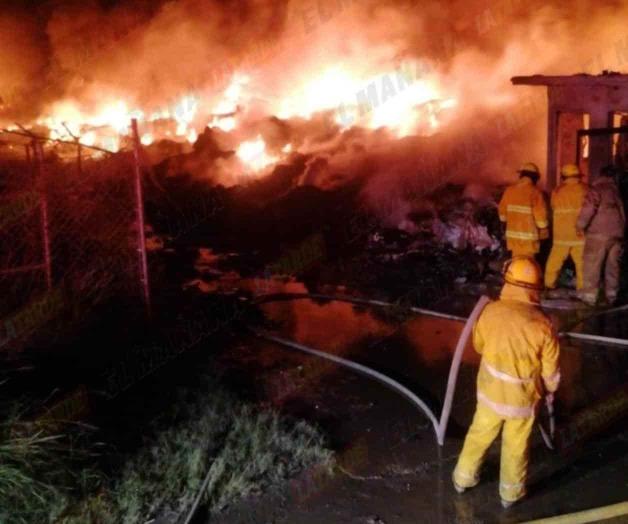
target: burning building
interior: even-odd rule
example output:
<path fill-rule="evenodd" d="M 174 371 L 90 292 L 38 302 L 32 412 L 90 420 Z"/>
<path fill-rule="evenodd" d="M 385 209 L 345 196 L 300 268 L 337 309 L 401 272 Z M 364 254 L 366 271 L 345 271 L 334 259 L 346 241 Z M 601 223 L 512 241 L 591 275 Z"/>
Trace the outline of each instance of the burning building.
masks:
<path fill-rule="evenodd" d="M 605 72 L 600 75 L 546 76 L 514 77 L 512 81 L 514 85 L 547 86 L 548 94 L 547 155 L 547 184 L 550 189 L 556 185 L 561 166 L 572 163 L 578 165 L 582 172 L 590 176 L 597 176 L 601 168 L 610 164 L 618 164 L 625 168 L 627 155 L 625 135 L 628 131 L 627 123 L 628 111 L 628 75 Z"/>

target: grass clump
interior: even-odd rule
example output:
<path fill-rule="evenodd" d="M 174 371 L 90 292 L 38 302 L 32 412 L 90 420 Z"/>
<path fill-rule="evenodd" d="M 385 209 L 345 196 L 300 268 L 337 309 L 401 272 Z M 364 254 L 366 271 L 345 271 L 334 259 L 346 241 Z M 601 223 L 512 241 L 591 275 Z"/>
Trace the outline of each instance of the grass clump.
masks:
<path fill-rule="evenodd" d="M 301 471 L 314 465 L 326 465 L 331 467 L 332 457 L 320 433 L 310 425 L 302 421 L 290 425 L 273 412 L 254 413 L 248 406 L 241 410 L 230 431 L 221 452 L 214 460 L 209 471 L 209 481 L 203 497 L 212 511 L 218 511 L 237 499 L 250 494 L 259 493 L 268 488 L 279 485 L 285 480 L 294 476 Z"/>
<path fill-rule="evenodd" d="M 65 426 L 63 433 L 51 434 L 31 423 L 22 422 L 19 415 L 10 416 L 0 427 L 0 524 L 141 524 L 168 512 L 183 513 L 188 512 L 203 485 L 202 502 L 210 512 L 215 512 L 242 497 L 278 486 L 302 470 L 315 465 L 331 466 L 332 456 L 321 433 L 306 422 L 289 420 L 276 413 L 243 403 L 209 378 L 200 388 L 179 391 L 169 409 L 152 422 L 146 431 L 140 448 L 117 461 L 123 465 L 113 471 L 108 479 L 93 464 L 91 449 L 84 441 L 75 438 Z M 101 457 L 107 460 L 121 458 L 112 455 Z"/>
<path fill-rule="evenodd" d="M 331 453 L 325 446 L 324 438 L 316 429 L 304 422 L 289 421 L 270 411 L 260 411 L 256 407 L 243 404 L 213 383 L 203 393 L 190 396 L 190 391 L 183 392 L 173 411 L 155 422 L 153 435 L 145 446 L 126 462 L 120 477 L 113 487 L 112 494 L 117 512 L 117 522 L 128 524 L 147 520 L 165 511 L 184 512 L 190 508 L 208 474 L 209 479 L 201 499 L 210 511 L 217 511 L 243 496 L 261 492 L 272 486 L 277 486 L 300 471 L 315 464 L 331 464 Z"/>
<path fill-rule="evenodd" d="M 75 428 L 71 430 L 53 434 L 50 427 L 26 421 L 23 416 L 25 412 L 21 406 L 13 406 L 0 424 L 0 524 L 23 524 L 55 522 L 61 517 L 65 508 L 97 487 L 102 480 L 102 476 L 91 464 L 93 456 L 83 441 L 85 430 Z"/>
<path fill-rule="evenodd" d="M 216 512 L 242 497 L 276 487 L 299 472 L 314 465 L 332 465 L 332 456 L 320 432 L 305 422 L 286 419 L 275 412 L 244 404 L 211 379 L 206 379 L 201 388 L 180 390 L 169 410 L 153 421 L 146 432 L 143 445 L 123 461 L 123 466 L 103 490 L 74 506 L 72 513 L 67 512 L 59 522 L 65 524 L 130 524 L 143 523 L 162 514 L 188 512 L 203 485 L 202 502 L 210 512 Z"/>

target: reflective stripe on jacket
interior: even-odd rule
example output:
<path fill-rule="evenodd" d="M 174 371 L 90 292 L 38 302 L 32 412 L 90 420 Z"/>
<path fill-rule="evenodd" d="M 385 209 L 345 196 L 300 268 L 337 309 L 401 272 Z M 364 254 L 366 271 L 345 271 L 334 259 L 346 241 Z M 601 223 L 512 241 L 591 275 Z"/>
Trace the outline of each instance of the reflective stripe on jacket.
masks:
<path fill-rule="evenodd" d="M 499 216 L 501 221 L 506 223 L 506 230 L 507 246 L 509 250 L 513 250 L 517 243 L 524 242 L 533 243 L 536 251 L 538 248 L 539 235 L 538 230 L 548 228 L 547 208 L 542 193 L 532 182 L 528 177 L 523 177 L 514 185 L 507 188 L 499 204 Z"/>
<path fill-rule="evenodd" d="M 560 381 L 559 362 L 559 343 L 550 320 L 537 306 L 538 293 L 506 283 L 499 301 L 493 302 L 486 307 L 475 326 L 473 335 L 475 350 L 483 356 L 477 379 L 477 400 L 505 418 L 522 418 L 534 416 L 536 405 L 545 392 L 555 392 Z"/>
<path fill-rule="evenodd" d="M 587 186 L 577 178 L 569 178 L 554 190 L 551 197 L 551 205 L 553 212 L 553 241 L 554 245 L 570 246 L 584 246 L 584 237 L 578 236 L 576 228 L 578 217 L 580 213 L 587 190 Z"/>

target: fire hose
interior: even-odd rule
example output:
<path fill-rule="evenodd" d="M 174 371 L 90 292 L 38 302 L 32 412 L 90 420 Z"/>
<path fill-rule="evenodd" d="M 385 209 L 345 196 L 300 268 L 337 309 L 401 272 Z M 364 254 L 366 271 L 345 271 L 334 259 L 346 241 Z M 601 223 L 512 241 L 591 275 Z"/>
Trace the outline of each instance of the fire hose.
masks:
<path fill-rule="evenodd" d="M 466 323 L 457 343 L 449 373 L 446 393 L 439 421 L 428 405 L 409 389 L 393 379 L 373 369 L 353 361 L 314 349 L 298 343 L 256 330 L 251 331 L 260 338 L 325 359 L 329 360 L 377 380 L 395 390 L 411 402 L 425 414 L 432 424 L 439 446 L 443 445 L 454 396 L 461 359 L 473 326 L 483 309 L 490 300 L 483 295 L 476 304 L 470 316 L 466 318 L 417 307 L 409 307 L 410 312 Z M 314 299 L 345 302 L 383 307 L 392 307 L 396 305 L 389 302 L 352 297 L 302 293 L 280 293 L 259 296 L 254 303 L 259 304 L 283 300 Z M 614 338 L 568 332 L 570 333 L 559 333 L 560 336 L 582 339 L 594 343 L 628 345 L 628 341 Z M 549 417 L 549 433 L 540 423 L 539 426 L 544 442 L 548 448 L 553 449 L 554 423 L 553 401 L 546 397 L 546 406 Z M 628 502 L 582 513 L 595 515 L 595 519 L 608 518 L 628 512 Z M 209 479 L 209 473 L 204 480 L 193 504 L 184 522 L 189 524 L 196 512 Z M 579 518 L 580 513 L 564 516 L 567 520 L 561 520 L 561 516 L 534 522 L 549 524 L 567 522 L 593 522 L 593 520 L 569 520 L 571 518 Z M 612 310 L 619 311 L 628 308 L 626 306 Z M 608 310 L 601 314 L 612 312 Z"/>
<path fill-rule="evenodd" d="M 628 514 L 628 501 L 611 505 L 569 514 L 562 515 L 530 521 L 523 524 L 584 524 L 597 522 Z"/>
<path fill-rule="evenodd" d="M 472 327 L 489 300 L 484 296 L 479 299 L 470 316 L 466 321 L 465 326 L 460 336 L 452 359 L 443 406 L 439 421 L 425 402 L 407 388 L 395 380 L 373 369 L 356 362 L 321 351 L 290 340 L 285 339 L 257 330 L 252 330 L 254 334 L 260 338 L 328 360 L 351 369 L 376 380 L 395 390 L 412 403 L 428 417 L 431 422 L 435 432 L 438 444 L 443 446 L 446 431 L 452 407 L 462 355 L 472 331 Z"/>
<path fill-rule="evenodd" d="M 301 351 L 311 355 L 326 359 L 353 370 L 378 381 L 398 392 L 426 415 L 432 424 L 440 447 L 444 444 L 444 439 L 453 400 L 460 362 L 473 325 L 484 307 L 490 300 L 486 297 L 481 297 L 470 316 L 466 321 L 465 326 L 457 344 L 449 376 L 445 400 L 442 411 L 440 421 L 436 417 L 428 405 L 413 392 L 395 380 L 371 368 L 353 361 L 311 348 L 301 344 L 250 328 L 253 333 L 259 338 Z M 190 524 L 199 506 L 210 477 L 211 470 L 206 476 L 185 519 L 183 524 Z M 265 295 L 263 302 L 269 302 L 273 300 L 271 296 Z M 384 302 L 376 305 L 386 305 Z M 455 320 L 461 320 L 459 316 Z M 296 298 L 307 298 L 300 296 Z"/>
<path fill-rule="evenodd" d="M 471 314 L 468 318 L 460 317 L 421 308 L 411 307 L 410 311 L 455 321 L 464 321 L 465 325 L 457 343 L 449 373 L 446 393 L 440 420 L 436 422 L 435 414 L 417 397 L 396 381 L 376 371 L 351 361 L 334 356 L 289 340 L 256 332 L 257 335 L 285 346 L 328 359 L 372 377 L 384 383 L 398 391 L 412 402 L 428 416 L 434 428 L 439 445 L 443 445 L 454 396 L 460 364 L 464 350 L 471 333 L 472 328 L 481 312 L 489 301 L 488 297 L 482 296 L 478 301 Z M 327 295 L 313 294 L 280 293 L 258 297 L 256 303 L 260 304 L 281 300 L 306 299 L 320 299 L 388 307 L 395 305 L 387 302 L 349 297 L 335 297 Z M 547 430 L 539 420 L 538 425 L 544 443 L 548 449 L 554 450 L 555 421 L 552 397 L 548 396 L 544 401 L 548 416 L 549 426 Z"/>
<path fill-rule="evenodd" d="M 335 301 L 383 307 L 394 307 L 398 304 L 383 301 L 340 295 L 336 296 L 332 295 L 301 293 L 277 293 L 258 296 L 254 303 L 259 304 L 276 301 L 306 299 Z M 628 340 L 619 338 L 588 334 L 584 333 L 568 332 L 563 331 L 557 334 L 562 338 L 571 338 L 599 345 L 628 347 Z M 466 322 L 467 318 L 422 308 L 410 307 L 409 311 L 437 318 L 441 318 L 454 321 L 462 322 Z M 624 309 L 624 305 L 622 307 L 611 310 L 606 310 L 599 314 L 606 314 Z"/>
<path fill-rule="evenodd" d="M 253 333 L 260 338 L 315 356 L 326 359 L 353 370 L 378 381 L 398 392 L 426 415 L 432 424 L 439 446 L 443 445 L 454 396 L 461 359 L 473 326 L 489 299 L 483 296 L 478 302 L 468 319 L 441 314 L 440 316 L 452 320 L 464 320 L 466 323 L 457 344 L 450 370 L 444 404 L 440 420 L 438 420 L 433 412 L 426 403 L 410 390 L 395 380 L 371 368 L 353 361 L 311 348 L 301 344 L 250 328 Z M 210 477 L 210 472 L 208 472 L 183 523 L 190 524 L 199 506 Z M 277 295 L 265 295 L 256 303 L 270 302 L 277 299 Z M 315 295 L 282 296 L 278 299 L 311 298 Z M 370 301 L 371 304 L 382 306 L 387 304 L 382 302 Z"/>

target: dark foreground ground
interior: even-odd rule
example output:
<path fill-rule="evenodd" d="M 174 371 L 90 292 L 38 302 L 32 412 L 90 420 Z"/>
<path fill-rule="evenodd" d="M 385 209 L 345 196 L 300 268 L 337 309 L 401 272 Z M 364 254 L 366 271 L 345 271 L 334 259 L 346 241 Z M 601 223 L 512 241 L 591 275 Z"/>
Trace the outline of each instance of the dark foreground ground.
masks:
<path fill-rule="evenodd" d="M 189 385 L 200 369 L 210 368 L 241 398 L 318 425 L 327 437 L 339 463 L 332 476 L 316 468 L 302 473 L 288 484 L 242 501 L 211 517 L 200 511 L 194 522 L 252 523 L 466 523 L 519 522 L 602 506 L 628 499 L 628 424 L 618 422 L 561 454 L 547 451 L 537 430 L 534 435 L 529 498 L 506 512 L 501 508 L 497 491 L 499 459 L 498 444 L 490 451 L 481 486 L 459 497 L 449 481 L 475 406 L 475 377 L 479 360 L 470 346 L 465 352 L 445 445 L 438 447 L 429 419 L 396 393 L 338 366 L 255 338 L 246 327 L 263 325 L 280 336 L 365 364 L 402 382 L 440 414 L 452 352 L 462 328 L 462 323 L 409 314 L 406 308 L 359 307 L 343 302 L 286 301 L 263 304 L 261 313 L 252 304 L 254 295 L 283 292 L 299 293 L 352 294 L 445 311 L 466 317 L 481 294 L 495 294 L 500 281 L 483 256 L 437 248 L 410 249 L 397 238 L 394 250 L 377 245 L 372 253 L 344 259 L 329 248 L 349 242 L 321 243 L 325 235 L 314 234 L 307 240 L 273 254 L 247 250 L 245 255 L 225 249 L 221 254 L 194 244 L 168 251 L 151 275 L 160 301 L 157 318 L 146 334 L 138 321 L 135 329 L 107 330 L 107 325 L 87 327 L 69 344 L 74 352 L 63 359 L 56 355 L 29 372 L 29 385 L 44 395 L 65 383 L 69 390 L 93 377 L 92 389 L 102 391 L 93 400 L 94 423 L 122 449 L 143 439 L 144 423 L 163 408 L 164 395 L 178 385 Z M 628 352 L 625 347 L 564 343 L 561 359 L 563 378 L 557 404 L 558 427 L 567 427 L 584 411 L 605 402 L 607 396 L 628 383 Z M 592 311 L 554 309 L 552 313 L 560 327 L 628 339 L 628 325 L 623 314 L 606 316 L 575 326 L 577 318 Z M 140 369 L 133 380 L 134 363 L 152 346 L 178 349 L 175 355 L 144 380 Z M 124 373 L 102 373 L 109 361 Z M 301 273 L 300 282 L 279 275 Z"/>
<path fill-rule="evenodd" d="M 600 434 L 560 454 L 546 449 L 537 430 L 533 438 L 529 498 L 507 511 L 501 508 L 497 491 L 500 447 L 493 445 L 479 487 L 462 495 L 456 494 L 449 480 L 475 405 L 475 376 L 478 360 L 469 346 L 465 355 L 445 446 L 438 447 L 430 421 L 399 395 L 374 382 L 321 360 L 252 338 L 244 340 L 221 361 L 221 368 L 241 387 L 247 387 L 283 411 L 319 423 L 330 436 L 334 448 L 338 450 L 338 469 L 332 477 L 313 470 L 305 472 L 280 491 L 247 500 L 219 515 L 201 518 L 198 522 L 245 523 L 458 523 L 515 523 L 622 502 L 628 493 L 628 424 L 619 422 Z M 463 324 L 423 317 L 403 319 L 382 316 L 379 311 L 337 302 L 319 303 L 307 300 L 264 305 L 268 317 L 276 321 L 276 331 L 287 338 L 367 364 L 400 380 L 433 406 L 438 415 L 444 393 L 450 356 Z M 562 354 L 563 380 L 557 404 L 559 428 L 567 428 L 577 413 L 602 401 L 609 391 L 626 382 L 626 350 L 606 346 L 565 345 Z M 628 517 L 615 519 L 608 522 L 628 522 Z M 605 319 L 605 323 L 615 328 L 618 323 Z"/>

